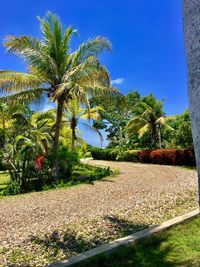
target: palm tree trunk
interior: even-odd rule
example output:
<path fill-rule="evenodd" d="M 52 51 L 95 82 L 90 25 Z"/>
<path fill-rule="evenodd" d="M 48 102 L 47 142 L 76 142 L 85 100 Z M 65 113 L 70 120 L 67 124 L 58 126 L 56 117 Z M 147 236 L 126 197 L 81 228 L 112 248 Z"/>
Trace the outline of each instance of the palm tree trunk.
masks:
<path fill-rule="evenodd" d="M 152 127 L 151 140 L 152 144 L 152 148 L 155 148 L 156 147 L 157 139 L 157 131 L 156 126 L 154 126 Z"/>
<path fill-rule="evenodd" d="M 58 150 L 59 142 L 60 130 L 62 118 L 63 110 L 64 101 L 65 100 L 61 99 L 58 101 L 57 108 L 57 114 L 55 126 L 55 133 L 53 145 L 52 156 L 52 166 L 51 173 L 53 178 L 55 179 L 57 176 L 58 158 Z"/>
<path fill-rule="evenodd" d="M 4 131 L 6 127 L 5 124 L 5 119 L 3 114 L 2 119 L 2 125 Z"/>
<path fill-rule="evenodd" d="M 160 126 L 159 125 L 158 132 L 158 136 L 159 148 L 162 148 L 162 144 L 161 131 Z"/>
<path fill-rule="evenodd" d="M 119 130 L 119 144 L 122 145 L 123 143 L 123 135 L 122 128 L 120 125 Z"/>
<path fill-rule="evenodd" d="M 200 0 L 183 0 L 183 19 L 184 23 L 185 45 L 187 57 L 188 80 L 189 98 L 189 105 L 191 122 L 192 126 L 193 138 L 194 145 L 196 158 L 198 173 L 199 195 L 199 208 L 200 206 L 200 68 L 199 64 L 200 60 L 200 12 L 199 14 L 200 6 Z"/>
<path fill-rule="evenodd" d="M 72 128 L 71 126 L 72 134 L 72 141 L 71 148 L 73 152 L 75 149 L 76 135 L 76 130 L 74 126 Z"/>

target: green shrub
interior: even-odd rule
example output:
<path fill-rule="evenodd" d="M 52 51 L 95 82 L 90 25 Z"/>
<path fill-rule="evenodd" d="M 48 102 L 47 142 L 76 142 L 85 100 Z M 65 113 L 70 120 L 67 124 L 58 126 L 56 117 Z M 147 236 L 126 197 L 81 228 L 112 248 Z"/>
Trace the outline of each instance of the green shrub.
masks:
<path fill-rule="evenodd" d="M 173 149 L 175 148 L 169 149 L 144 150 L 141 151 L 137 150 L 129 150 L 125 151 L 117 149 L 107 149 L 95 148 L 91 148 L 90 150 L 93 158 L 99 160 L 109 160 L 116 161 L 114 160 L 132 162 L 150 163 L 164 165 L 176 165 L 195 166 L 196 162 L 195 161 L 194 149 Z"/>
<path fill-rule="evenodd" d="M 79 161 L 78 156 L 78 154 L 74 151 L 69 150 L 68 148 L 64 146 L 60 146 L 58 150 L 58 166 L 59 172 L 58 170 L 59 177 L 56 178 L 60 181 L 68 181 L 72 174 L 73 168 Z"/>
<path fill-rule="evenodd" d="M 97 148 L 93 148 L 91 149 L 90 149 L 92 157 L 97 160 L 109 160 L 116 161 L 114 160 L 123 161 L 138 162 L 139 160 L 139 151 L 137 150 L 129 150 L 125 151 L 118 149 L 105 149 Z"/>
<path fill-rule="evenodd" d="M 92 157 L 91 152 L 92 151 L 88 151 L 84 154 L 84 158 L 91 158 Z"/>
<path fill-rule="evenodd" d="M 6 169 L 4 164 L 3 163 L 3 153 L 1 149 L 0 151 L 0 171 L 4 171 Z"/>
<path fill-rule="evenodd" d="M 117 160 L 122 161 L 134 162 L 138 162 L 139 160 L 139 150 L 128 150 L 126 151 L 122 151 L 118 153 Z"/>
<path fill-rule="evenodd" d="M 84 175 L 79 176 L 75 177 L 73 177 L 73 181 L 76 182 L 81 182 L 81 183 L 85 182 L 89 182 L 89 183 L 94 181 L 103 179 L 105 177 L 112 175 L 113 173 L 109 167 L 105 168 L 89 166 L 86 165 L 85 167 L 93 171 L 89 174 L 90 173 L 87 173 Z"/>
<path fill-rule="evenodd" d="M 97 160 L 111 160 L 115 161 L 118 155 L 118 151 L 117 150 L 109 149 L 93 148 L 91 148 L 90 151 L 93 158 Z"/>

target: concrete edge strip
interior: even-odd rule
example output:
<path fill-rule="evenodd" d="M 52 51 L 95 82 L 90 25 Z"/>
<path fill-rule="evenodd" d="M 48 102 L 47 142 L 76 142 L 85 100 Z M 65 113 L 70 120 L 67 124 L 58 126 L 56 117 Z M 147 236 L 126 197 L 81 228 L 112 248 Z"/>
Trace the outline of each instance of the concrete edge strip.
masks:
<path fill-rule="evenodd" d="M 115 249 L 120 247 L 120 246 L 129 244 L 130 243 L 134 243 L 140 240 L 141 239 L 148 237 L 157 232 L 162 231 L 170 227 L 183 222 L 200 214 L 199 209 L 197 209 L 193 211 L 186 214 L 167 221 L 159 225 L 156 225 L 151 227 L 122 238 L 113 241 L 107 244 L 102 245 L 95 248 L 82 253 L 76 256 L 72 257 L 67 260 L 66 260 L 48 265 L 50 267 L 68 267 L 78 263 L 82 261 L 98 255 L 102 253 L 108 253 Z"/>

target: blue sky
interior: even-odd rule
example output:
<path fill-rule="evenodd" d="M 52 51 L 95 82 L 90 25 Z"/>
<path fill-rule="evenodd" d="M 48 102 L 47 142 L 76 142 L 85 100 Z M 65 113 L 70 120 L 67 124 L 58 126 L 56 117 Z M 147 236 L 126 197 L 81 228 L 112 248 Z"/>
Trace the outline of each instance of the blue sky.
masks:
<path fill-rule="evenodd" d="M 49 10 L 59 15 L 63 23 L 67 26 L 70 24 L 77 28 L 79 32 L 79 37 L 75 37 L 72 43 L 72 49 L 74 49 L 82 42 L 97 35 L 102 35 L 108 37 L 112 43 L 113 47 L 113 52 L 104 54 L 101 58 L 102 62 L 106 65 L 110 72 L 112 80 L 122 93 L 126 93 L 130 90 L 138 90 L 142 95 L 146 95 L 152 92 L 160 99 L 166 99 L 165 108 L 165 112 L 169 115 L 183 112 L 188 107 L 187 92 L 187 85 L 186 68 L 182 27 L 181 0 L 122 0 L 75 0 L 71 1 L 61 0 L 36 0 L 32 1 L 18 0 L 0 1 L 1 14 L 0 19 L 0 40 L 2 41 L 6 35 L 33 35 L 39 37 L 39 23 L 37 19 L 37 15 L 42 16 Z M 6 54 L 4 49 L 1 45 L 0 50 L 0 69 L 11 69 L 19 71 L 24 71 L 25 67 L 23 62 L 15 56 Z M 92 143 L 97 143 L 97 137 L 91 134 L 86 134 L 87 139 Z"/>

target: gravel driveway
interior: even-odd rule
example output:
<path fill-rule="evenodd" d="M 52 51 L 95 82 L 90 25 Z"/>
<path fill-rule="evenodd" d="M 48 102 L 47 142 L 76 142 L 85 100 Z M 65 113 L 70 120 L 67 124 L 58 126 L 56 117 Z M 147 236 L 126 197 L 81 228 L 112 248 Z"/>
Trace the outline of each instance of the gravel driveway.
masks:
<path fill-rule="evenodd" d="M 95 218 L 103 218 L 110 216 L 119 216 L 124 219 L 131 218 L 139 214 L 142 222 L 144 217 L 155 217 L 157 214 L 161 221 L 166 218 L 163 214 L 167 209 L 169 217 L 173 217 L 179 212 L 181 213 L 196 207 L 197 171 L 178 167 L 140 164 L 92 160 L 88 162 L 93 165 L 108 166 L 112 168 L 120 170 L 120 174 L 94 183 L 94 184 L 86 184 L 65 189 L 58 189 L 44 192 L 32 193 L 21 196 L 11 197 L 7 197 L 0 199 L 0 243 L 3 247 L 12 246 L 21 246 L 32 236 L 39 236 L 45 234 L 51 233 L 56 229 L 61 231 L 68 223 L 81 225 L 81 222 L 97 220 Z M 157 219 L 155 223 L 160 222 Z M 137 222 L 139 221 L 137 216 Z"/>

